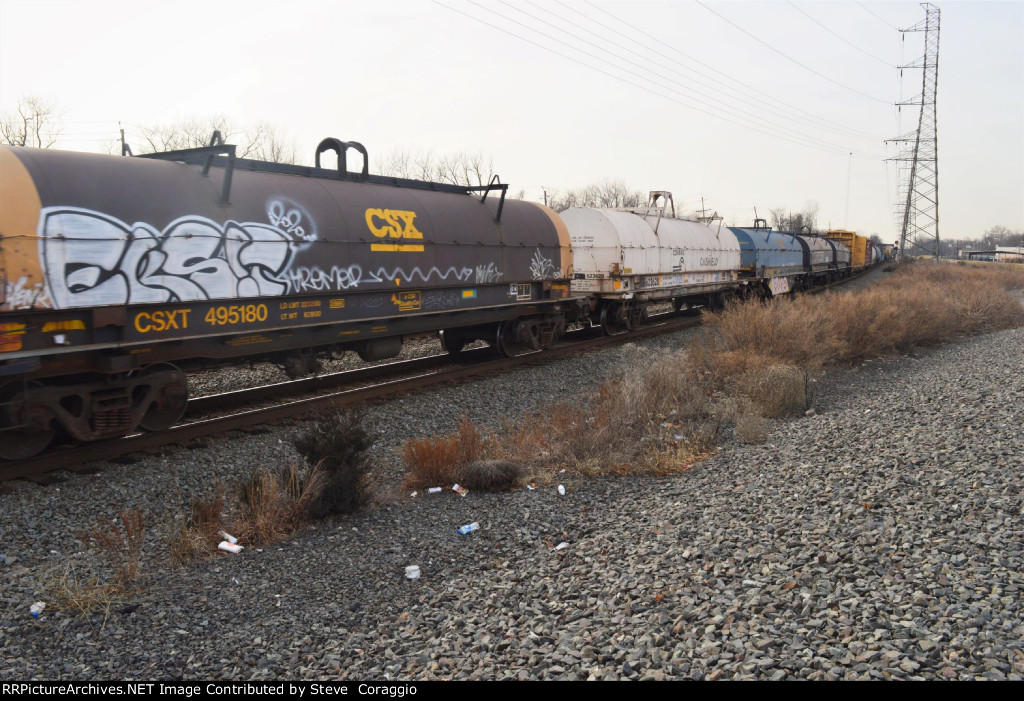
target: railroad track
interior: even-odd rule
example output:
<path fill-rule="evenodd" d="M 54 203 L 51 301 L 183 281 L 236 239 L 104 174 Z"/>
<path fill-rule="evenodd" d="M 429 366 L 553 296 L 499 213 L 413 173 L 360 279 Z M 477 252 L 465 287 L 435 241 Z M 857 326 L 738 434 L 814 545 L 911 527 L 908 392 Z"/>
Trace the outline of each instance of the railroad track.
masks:
<path fill-rule="evenodd" d="M 258 426 L 333 408 L 351 406 L 432 386 L 500 373 L 524 364 L 541 364 L 577 353 L 628 342 L 697 325 L 700 317 L 667 314 L 656 317 L 640 329 L 612 336 L 596 335 L 593 328 L 567 334 L 567 339 L 549 350 L 496 359 L 492 348 L 482 348 L 463 351 L 454 362 L 449 354 L 431 356 L 339 373 L 190 399 L 187 416 L 194 418 L 164 431 L 134 434 L 121 438 L 60 448 L 33 458 L 0 465 L 0 481 L 22 478 L 37 479 L 58 470 L 79 471 L 87 469 L 92 462 L 119 458 L 133 453 L 178 444 L 187 444 L 195 440 L 236 430 L 254 430 Z M 270 402 L 272 406 L 231 412 L 218 416 L 198 418 L 223 409 Z M 317 396 L 301 396 L 317 392 Z M 385 378 L 400 375 L 398 379 Z"/>
<path fill-rule="evenodd" d="M 584 329 L 569 333 L 557 346 L 542 352 L 529 353 L 510 358 L 495 358 L 492 347 L 465 350 L 457 356 L 442 354 L 230 392 L 197 397 L 189 401 L 186 422 L 163 431 L 151 433 L 142 432 L 116 439 L 60 448 L 30 459 L 0 464 L 0 481 L 15 479 L 44 479 L 46 474 L 62 470 L 85 471 L 92 462 L 115 459 L 134 453 L 172 445 L 185 445 L 197 440 L 235 430 L 258 430 L 259 426 L 328 409 L 359 405 L 368 401 L 401 394 L 429 387 L 504 372 L 523 364 L 541 364 L 577 353 L 615 345 L 698 325 L 700 318 L 667 312 L 653 317 L 642 328 L 610 336 L 600 335 L 597 329 Z M 839 287 L 859 278 L 868 270 L 846 279 L 810 290 L 814 294 Z M 267 403 L 271 406 L 207 416 L 214 412 Z"/>

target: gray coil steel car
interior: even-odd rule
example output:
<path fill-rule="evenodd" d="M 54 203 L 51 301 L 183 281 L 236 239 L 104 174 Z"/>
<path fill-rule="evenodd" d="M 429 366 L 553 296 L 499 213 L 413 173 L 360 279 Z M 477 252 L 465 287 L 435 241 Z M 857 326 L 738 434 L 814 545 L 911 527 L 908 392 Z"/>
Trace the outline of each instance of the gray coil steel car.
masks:
<path fill-rule="evenodd" d="M 830 239 L 826 238 L 826 241 L 834 248 L 834 267 L 838 278 L 844 278 L 850 275 L 851 271 L 851 253 L 848 247 L 840 241 Z"/>
<path fill-rule="evenodd" d="M 795 234 L 803 249 L 803 263 L 805 274 L 803 281 L 807 286 L 828 281 L 832 277 L 835 267 L 835 251 L 825 237 L 809 234 Z"/>

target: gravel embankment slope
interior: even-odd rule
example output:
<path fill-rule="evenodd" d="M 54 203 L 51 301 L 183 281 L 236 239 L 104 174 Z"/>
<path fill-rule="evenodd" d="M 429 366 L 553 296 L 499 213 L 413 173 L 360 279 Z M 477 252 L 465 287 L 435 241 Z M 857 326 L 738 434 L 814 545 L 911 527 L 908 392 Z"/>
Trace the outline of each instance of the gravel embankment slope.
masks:
<path fill-rule="evenodd" d="M 291 455 L 285 429 L 150 460 L 141 479 L 122 467 L 47 489 L 23 484 L 0 496 L 4 612 L 0 621 L 0 679 L 188 678 L 193 679 L 360 678 L 556 679 L 591 678 L 1022 678 L 1024 674 L 1024 531 L 1020 482 L 1024 451 L 1024 329 L 970 339 L 920 356 L 880 361 L 832 376 L 818 395 L 819 416 L 776 423 L 764 446 L 726 446 L 718 456 L 678 478 L 569 480 L 564 498 L 553 487 L 515 493 L 424 496 L 309 529 L 290 542 L 173 571 L 147 552 L 151 583 L 133 599 L 89 618 L 50 609 L 36 622 L 28 618 L 27 605 L 44 594 L 42 572 L 68 561 L 89 565 L 71 538 L 93 499 L 109 514 L 126 505 L 151 510 L 155 520 L 180 508 L 180 497 L 208 481 L 228 461 Z M 578 389 L 591 379 L 579 362 L 523 370 L 523 375 L 426 393 L 369 409 L 373 425 L 389 439 L 448 426 L 462 410 L 488 420 L 522 410 L 559 386 Z M 457 536 L 454 528 L 474 519 L 484 527 L 470 536 Z M 420 564 L 421 580 L 403 579 L 407 564 Z"/>

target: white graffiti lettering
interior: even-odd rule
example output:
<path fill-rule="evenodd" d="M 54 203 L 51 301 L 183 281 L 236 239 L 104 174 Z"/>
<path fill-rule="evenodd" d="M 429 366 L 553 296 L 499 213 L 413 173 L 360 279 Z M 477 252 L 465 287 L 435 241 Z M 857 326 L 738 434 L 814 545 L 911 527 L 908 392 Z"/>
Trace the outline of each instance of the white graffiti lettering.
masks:
<path fill-rule="evenodd" d="M 409 271 L 399 267 L 389 271 L 383 267 L 378 268 L 375 272 L 370 272 L 364 279 L 369 282 L 392 282 L 399 280 L 406 282 L 415 282 L 417 278 L 425 283 L 435 276 L 441 280 L 446 280 L 451 277 L 459 281 L 468 281 L 475 272 L 470 268 L 464 268 L 458 269 L 453 266 L 443 272 L 435 266 L 424 273 L 418 266 Z"/>
<path fill-rule="evenodd" d="M 503 273 L 497 269 L 495 263 L 491 262 L 485 265 L 477 266 L 475 281 L 478 284 L 483 284 L 492 283 L 500 281 Z"/>
<path fill-rule="evenodd" d="M 308 230 L 301 225 L 308 218 L 300 209 L 271 202 L 267 211 L 288 229 L 262 223 L 227 221 L 223 225 L 201 216 L 181 216 L 159 231 L 147 223 L 126 224 L 118 219 L 92 210 L 67 207 L 44 208 L 40 218 L 40 256 L 45 274 L 49 306 L 60 309 L 115 304 L 186 301 L 286 294 L 288 286 L 277 278 L 288 269 L 298 249 L 307 245 L 310 232 L 316 232 L 310 222 Z"/>
<path fill-rule="evenodd" d="M 30 309 L 35 306 L 46 308 L 52 306 L 45 290 L 43 282 L 39 282 L 29 285 L 26 277 L 22 276 L 17 282 L 8 281 L 5 286 L 4 306 L 11 310 Z"/>
<path fill-rule="evenodd" d="M 281 229 L 294 238 L 309 242 L 316 240 L 317 233 L 312 219 L 301 205 L 287 198 L 282 198 L 268 201 L 267 212 L 269 221 L 275 226 Z M 311 228 L 306 232 L 306 222 Z"/>
<path fill-rule="evenodd" d="M 551 260 L 543 256 L 539 247 L 535 251 L 530 267 L 533 278 L 538 280 L 558 277 L 559 271 L 553 264 Z"/>
<path fill-rule="evenodd" d="M 327 291 L 343 290 L 358 287 L 362 274 L 361 267 L 356 264 L 346 267 L 332 266 L 329 271 L 316 267 L 297 267 L 285 271 L 279 279 L 286 282 L 290 292 Z"/>

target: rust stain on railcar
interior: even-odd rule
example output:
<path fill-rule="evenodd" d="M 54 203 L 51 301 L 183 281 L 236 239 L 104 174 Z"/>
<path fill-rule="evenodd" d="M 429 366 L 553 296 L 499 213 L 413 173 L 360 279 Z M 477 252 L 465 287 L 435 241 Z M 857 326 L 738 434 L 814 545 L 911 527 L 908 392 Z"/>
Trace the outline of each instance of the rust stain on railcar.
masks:
<path fill-rule="evenodd" d="M 0 269 L 4 274 L 2 287 L 0 291 L 0 310 L 6 311 L 31 308 L 35 302 L 45 295 L 44 279 L 39 259 L 38 230 L 41 202 L 35 183 L 24 165 L 12 151 L 0 147 L 0 245 Z"/>

